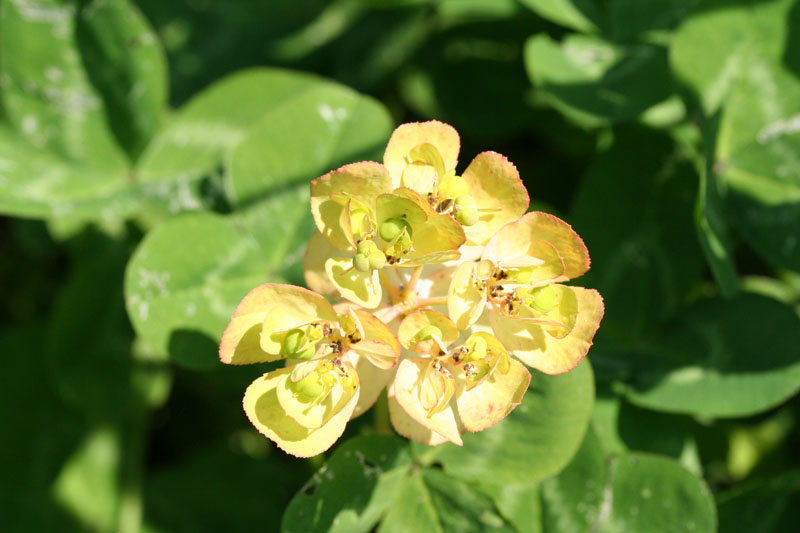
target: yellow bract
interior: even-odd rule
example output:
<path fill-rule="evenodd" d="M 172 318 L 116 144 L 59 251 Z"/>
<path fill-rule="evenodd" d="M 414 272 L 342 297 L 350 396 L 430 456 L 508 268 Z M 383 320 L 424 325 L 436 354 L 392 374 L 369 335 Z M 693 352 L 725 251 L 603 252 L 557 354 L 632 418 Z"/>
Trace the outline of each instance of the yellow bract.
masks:
<path fill-rule="evenodd" d="M 312 181 L 310 207 L 316 227 L 303 260 L 306 284 L 315 292 L 289 285 L 263 284 L 246 295 L 232 317 L 220 344 L 220 361 L 236 365 L 285 359 L 287 366 L 256 379 L 245 392 L 244 408 L 253 425 L 286 452 L 303 457 L 322 453 L 340 437 L 348 420 L 368 410 L 385 390 L 391 422 L 398 433 L 429 446 L 449 442 L 461 445 L 464 432 L 483 431 L 504 418 L 521 402 L 532 376 L 525 365 L 552 375 L 570 370 L 586 355 L 603 315 L 603 300 L 596 291 L 562 284 L 585 273 L 590 263 L 584 243 L 566 222 L 543 212 L 526 213 L 530 199 L 514 164 L 495 152 L 480 152 L 460 175 L 457 168 L 460 145 L 459 135 L 450 125 L 433 121 L 401 125 L 391 136 L 382 162 L 360 162 L 344 166 Z"/>

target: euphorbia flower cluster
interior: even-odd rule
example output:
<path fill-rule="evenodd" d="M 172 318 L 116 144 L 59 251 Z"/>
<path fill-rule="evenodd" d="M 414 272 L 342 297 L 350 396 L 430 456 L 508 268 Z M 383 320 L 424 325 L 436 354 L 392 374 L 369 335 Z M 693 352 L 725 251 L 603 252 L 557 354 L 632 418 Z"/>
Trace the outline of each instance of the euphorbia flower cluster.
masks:
<path fill-rule="evenodd" d="M 499 153 L 481 152 L 459 176 L 456 169 L 460 142 L 457 132 L 449 125 L 434 121 L 401 125 L 391 136 L 382 161 L 348 164 L 311 182 L 311 209 L 318 231 L 311 237 L 304 261 L 308 289 L 269 282 L 254 289 L 241 301 L 224 333 L 219 354 L 224 363 L 239 364 L 285 360 L 285 367 L 260 376 L 245 392 L 244 409 L 255 427 L 288 453 L 304 457 L 324 452 L 341 436 L 348 421 L 369 409 L 386 388 L 390 418 L 397 433 L 430 446 L 448 441 L 462 445 L 461 434 L 483 430 L 505 418 L 521 401 L 532 378 L 527 366 L 550 375 L 573 369 L 587 353 L 603 314 L 603 302 L 597 291 L 561 284 L 588 271 L 590 258 L 582 241 L 566 222 L 543 212 L 528 212 L 529 197 L 514 165 Z"/>

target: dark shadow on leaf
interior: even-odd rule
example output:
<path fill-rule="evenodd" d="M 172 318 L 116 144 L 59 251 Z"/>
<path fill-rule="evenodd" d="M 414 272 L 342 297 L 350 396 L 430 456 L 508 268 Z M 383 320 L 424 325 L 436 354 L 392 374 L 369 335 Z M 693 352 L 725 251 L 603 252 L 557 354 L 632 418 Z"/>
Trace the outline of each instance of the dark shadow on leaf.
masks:
<path fill-rule="evenodd" d="M 186 329 L 176 329 L 170 335 L 168 346 L 170 360 L 183 366 L 198 370 L 202 370 L 218 368 L 220 364 L 218 353 L 218 341 L 199 331 Z"/>

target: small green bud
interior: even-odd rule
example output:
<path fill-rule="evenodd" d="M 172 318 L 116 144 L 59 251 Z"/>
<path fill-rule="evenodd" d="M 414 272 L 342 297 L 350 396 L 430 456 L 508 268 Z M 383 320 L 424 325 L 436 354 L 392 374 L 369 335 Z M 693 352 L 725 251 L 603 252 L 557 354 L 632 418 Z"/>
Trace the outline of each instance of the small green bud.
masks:
<path fill-rule="evenodd" d="M 371 240 L 363 240 L 358 243 L 357 248 L 357 253 L 362 255 L 369 256 L 370 254 L 378 249 L 377 245 Z"/>
<path fill-rule="evenodd" d="M 370 266 L 373 269 L 379 270 L 385 266 L 386 262 L 386 257 L 384 253 L 379 250 L 375 250 L 375 251 L 369 254 L 368 258 Z"/>
<path fill-rule="evenodd" d="M 282 343 L 282 352 L 286 355 L 292 355 L 303 349 L 307 343 L 307 338 L 305 333 L 300 329 L 293 329 L 286 334 Z"/>
<path fill-rule="evenodd" d="M 532 296 L 530 306 L 534 309 L 540 312 L 545 313 L 551 312 L 556 305 L 556 292 L 550 284 L 546 286 L 537 288 L 532 290 Z"/>
<path fill-rule="evenodd" d="M 366 255 L 359 253 L 354 256 L 353 261 L 353 265 L 355 269 L 361 272 L 365 272 L 369 271 L 371 267 L 369 259 Z"/>
<path fill-rule="evenodd" d="M 441 330 L 437 327 L 433 325 L 427 325 L 420 329 L 416 336 L 418 342 L 429 340 L 435 336 L 440 339 L 442 338 L 442 334 Z"/>
<path fill-rule="evenodd" d="M 468 185 L 462 177 L 451 174 L 447 174 L 444 178 L 440 180 L 438 188 L 439 196 L 441 198 L 458 198 L 469 194 L 469 190 Z"/>
<path fill-rule="evenodd" d="M 326 386 L 317 370 L 309 374 L 301 380 L 292 385 L 293 390 L 298 394 L 310 399 L 316 398 L 323 394 Z"/>
<path fill-rule="evenodd" d="M 379 229 L 379 234 L 382 239 L 387 242 L 392 242 L 402 234 L 404 229 L 411 235 L 412 230 L 408 222 L 400 218 L 391 218 L 382 223 Z"/>
<path fill-rule="evenodd" d="M 454 218 L 460 223 L 465 226 L 471 226 L 478 222 L 480 216 L 474 199 L 468 195 L 462 195 L 455 199 L 454 210 Z"/>

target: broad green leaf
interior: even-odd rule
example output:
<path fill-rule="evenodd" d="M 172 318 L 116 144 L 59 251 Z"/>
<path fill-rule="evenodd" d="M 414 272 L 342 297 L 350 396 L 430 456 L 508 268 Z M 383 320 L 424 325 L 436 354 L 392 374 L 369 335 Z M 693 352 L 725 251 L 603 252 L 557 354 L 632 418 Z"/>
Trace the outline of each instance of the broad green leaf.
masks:
<path fill-rule="evenodd" d="M 716 147 L 715 168 L 729 190 L 729 211 L 732 220 L 746 241 L 763 257 L 777 267 L 800 271 L 800 246 L 797 240 L 800 228 L 800 136 L 800 83 L 795 76 L 765 63 L 757 64 L 735 84 L 723 110 Z"/>
<path fill-rule="evenodd" d="M 3 106 L 12 122 L 35 146 L 49 149 L 68 159 L 84 163 L 105 173 L 118 174 L 127 168 L 126 156 L 117 143 L 108 125 L 102 97 L 85 70 L 76 33 L 77 19 L 85 13 L 76 2 L 62 2 L 55 0 L 41 0 L 34 4 L 26 2 L 4 2 L 0 8 L 3 30 L 0 36 L 0 71 L 4 79 L 2 94 Z"/>
<path fill-rule="evenodd" d="M 633 120 L 649 108 L 667 99 L 671 92 L 666 50 L 661 46 L 649 44 L 616 45 L 596 37 L 576 34 L 568 35 L 559 43 L 545 35 L 532 36 L 525 44 L 525 63 L 528 74 L 534 84 L 554 107 L 577 122 L 591 126 Z"/>
<path fill-rule="evenodd" d="M 597 337 L 622 341 L 651 336 L 679 310 L 685 298 L 703 278 L 703 259 L 692 223 L 693 195 L 696 185 L 696 176 L 692 164 L 679 153 L 669 137 L 637 126 L 616 128 L 614 143 L 609 150 L 597 157 L 582 180 L 574 200 L 569 221 L 584 241 L 592 260 L 591 269 L 576 283 L 598 290 L 607 303 L 602 325 Z M 627 367 L 633 362 L 626 357 L 621 364 Z"/>
<path fill-rule="evenodd" d="M 197 95 L 180 110 L 175 117 L 153 140 L 139 161 L 138 170 L 141 181 L 167 181 L 181 178 L 197 178 L 214 171 L 223 161 L 226 153 L 244 139 L 249 131 L 267 113 L 284 103 L 299 97 L 306 91 L 333 84 L 315 76 L 278 69 L 267 69 L 263 68 L 241 71 L 224 78 Z"/>
<path fill-rule="evenodd" d="M 608 34 L 613 37 L 615 41 L 626 41 L 650 31 L 669 29 L 673 27 L 684 17 L 696 0 L 649 0 L 645 2 L 638 0 L 612 0 L 607 3 L 605 20 Z"/>
<path fill-rule="evenodd" d="M 497 425 L 478 433 L 462 435 L 463 447 L 445 444 L 431 451 L 436 461 L 442 462 L 446 471 L 454 476 L 470 480 L 493 479 L 503 483 L 540 480 L 554 474 L 567 464 L 579 446 L 590 418 L 594 394 L 593 374 L 588 361 L 584 361 L 571 371 L 557 376 L 550 376 L 533 371 L 530 386 L 521 403 L 510 415 Z"/>
<path fill-rule="evenodd" d="M 708 121 L 704 129 L 705 143 L 705 159 L 700 172 L 694 218 L 701 247 L 714 277 L 723 295 L 730 296 L 738 291 L 738 274 L 734 259 L 734 246 L 725 208 L 724 182 L 719 175 L 719 169 L 715 162 L 715 156 L 719 123 L 718 113 Z"/>
<path fill-rule="evenodd" d="M 792 44 L 793 2 L 788 0 L 731 5 L 721 0 L 704 2 L 678 31 L 671 50 L 671 64 L 677 76 L 695 95 L 713 125 L 713 138 L 707 140 L 708 150 L 707 176 L 701 185 L 700 214 L 701 236 L 714 271 L 724 288 L 731 275 L 731 264 L 714 257 L 731 253 L 723 221 L 720 217 L 716 189 L 729 190 L 730 217 L 750 245 L 769 262 L 781 268 L 800 269 L 800 250 L 794 237 L 800 227 L 800 212 L 797 208 L 798 188 L 797 117 L 800 112 L 800 85 L 796 77 L 800 63 L 798 48 Z M 719 110 L 721 116 L 711 116 Z"/>
<path fill-rule="evenodd" d="M 266 112 L 231 153 L 229 158 L 230 192 L 233 201 L 239 205 L 246 205 L 277 189 L 298 182 L 306 182 L 346 163 L 363 159 L 378 160 L 391 131 L 391 119 L 383 106 L 370 98 L 361 96 L 353 91 L 334 84 L 318 82 L 306 90 L 279 103 Z"/>
<path fill-rule="evenodd" d="M 500 515 L 489 497 L 475 488 L 438 470 L 426 468 L 412 473 L 406 477 L 405 484 L 378 530 L 381 533 L 390 533 L 412 531 L 440 532 L 461 531 L 481 531 L 514 532 L 515 530 L 507 520 Z"/>
<path fill-rule="evenodd" d="M 404 482 L 411 466 L 411 458 L 407 445 L 403 440 L 393 437 L 371 435 L 352 439 L 338 447 L 326 464 L 293 498 L 284 512 L 281 529 L 284 533 L 345 532 L 368 532 L 373 528 L 387 508 L 391 506 Z"/>
<path fill-rule="evenodd" d="M 482 482 L 481 485 L 487 488 L 499 510 L 514 526 L 519 533 L 543 533 L 542 514 L 542 508 L 538 483 L 523 483 L 491 485 L 491 482 Z"/>
<path fill-rule="evenodd" d="M 602 12 L 596 0 L 520 0 L 523 4 L 544 18 L 572 29 L 590 33 L 596 31 L 601 25 Z"/>
<path fill-rule="evenodd" d="M 125 284 L 126 306 L 135 329 L 158 353 L 168 354 L 171 359 L 196 368 L 209 368 L 219 364 L 216 345 L 236 306 L 251 289 L 267 281 L 280 282 L 282 276 L 296 277 L 302 255 L 302 247 L 311 232 L 311 222 L 307 214 L 308 194 L 304 187 L 282 192 L 247 210 L 225 217 L 207 213 L 189 214 L 172 219 L 150 232 L 139 246 L 128 264 Z"/>
<path fill-rule="evenodd" d="M 607 457 L 593 432 L 589 432 L 574 460 L 557 476 L 540 483 L 545 531 L 596 532 L 657 531 L 691 531 L 712 533 L 717 530 L 714 504 L 708 489 L 702 482 L 670 459 L 648 454 L 629 454 Z"/>
<path fill-rule="evenodd" d="M 797 347 L 800 343 L 800 319 L 790 307 L 771 299 L 741 292 L 737 297 L 728 300 L 714 299 L 703 302 L 682 314 L 679 321 L 666 331 L 647 354 L 651 364 L 640 369 L 627 388 L 627 397 L 634 403 L 650 409 L 716 417 L 745 416 L 763 411 L 782 402 L 800 389 L 800 361 L 797 357 Z"/>
<path fill-rule="evenodd" d="M 62 506 L 70 511 L 82 524 L 84 528 L 99 531 L 106 531 L 118 529 L 117 518 L 121 495 L 121 486 L 118 480 L 122 466 L 122 445 L 120 433 L 114 429 L 99 427 L 86 434 L 83 442 L 65 461 L 52 487 L 55 500 Z"/>
<path fill-rule="evenodd" d="M 529 130 L 540 119 L 530 102 L 530 83 L 520 64 L 519 43 L 533 33 L 552 29 L 551 25 L 515 2 L 512 7 L 515 13 L 505 19 L 487 21 L 485 15 L 466 21 L 448 19 L 446 12 L 439 13 L 443 24 L 449 25 L 446 30 L 435 33 L 414 56 L 413 62 L 398 72 L 398 88 L 405 104 L 421 117 L 438 119 L 453 125 L 464 136 L 486 139 L 505 139 Z M 499 9 L 503 1 L 481 2 L 452 0 L 446 4 L 437 2 L 440 11 L 450 11 L 448 4 L 466 9 L 468 3 L 484 9 Z M 471 158 L 478 154 L 477 150 L 462 154 L 462 171 Z M 489 148 L 485 144 L 478 149 Z"/>
<path fill-rule="evenodd" d="M 781 60 L 791 29 L 786 23 L 788 10 L 794 5 L 793 0 L 779 0 L 764 2 L 742 2 L 733 4 L 727 0 L 709 0 L 702 2 L 697 2 L 676 33 L 670 49 L 670 63 L 675 76 L 694 93 L 706 114 L 711 114 L 723 104 L 732 83 L 740 76 L 755 68 L 761 68 L 760 63 L 765 60 L 776 62 Z"/>
<path fill-rule="evenodd" d="M 118 169 L 111 172 L 72 162 L 54 152 L 35 146 L 5 124 L 0 124 L 0 146 L 4 147 L 0 160 L 0 212 L 16 216 L 35 217 L 89 216 L 94 217 L 125 215 L 133 212 L 139 204 L 138 199 L 127 189 L 123 169 Z"/>
<path fill-rule="evenodd" d="M 148 472 L 143 491 L 145 526 L 153 531 L 182 533 L 223 531 L 232 532 L 251 531 L 256 523 L 261 531 L 278 531 L 279 520 L 286 503 L 308 472 L 298 463 L 289 462 L 278 452 L 260 447 L 266 439 L 249 429 L 236 434 L 229 442 L 198 448 L 197 443 L 175 461 L 157 466 Z"/>
<path fill-rule="evenodd" d="M 106 2 L 89 4 L 82 1 L 76 28 L 77 42 L 89 79 L 102 98 L 108 121 L 117 141 L 133 161 L 141 153 L 151 138 L 161 126 L 167 103 L 167 67 L 164 55 L 156 36 L 138 10 L 127 0 L 111 0 Z"/>
<path fill-rule="evenodd" d="M 683 467 L 699 476 L 702 472 L 696 441 L 693 432 L 696 428 L 695 424 L 689 416 L 672 414 L 644 409 L 633 405 L 608 391 L 597 396 L 592 417 L 592 427 L 607 453 L 644 452 L 668 456 L 678 460 Z"/>
<path fill-rule="evenodd" d="M 800 528 L 800 518 L 797 513 L 796 503 L 800 497 L 800 471 L 794 470 L 775 475 L 767 479 L 749 484 L 718 495 L 718 506 L 720 531 L 746 531 L 754 533 L 790 533 Z"/>

